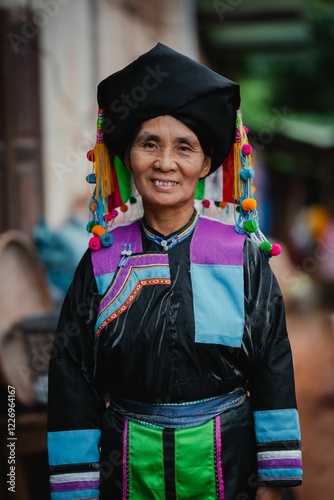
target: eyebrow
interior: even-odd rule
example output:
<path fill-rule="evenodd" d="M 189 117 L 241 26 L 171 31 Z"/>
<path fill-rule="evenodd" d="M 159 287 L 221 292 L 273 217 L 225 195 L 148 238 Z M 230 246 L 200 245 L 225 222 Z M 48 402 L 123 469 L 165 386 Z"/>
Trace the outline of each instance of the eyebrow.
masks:
<path fill-rule="evenodd" d="M 154 140 L 158 141 L 160 138 L 160 136 L 152 133 L 148 131 L 144 131 L 140 133 L 139 133 L 135 141 L 140 140 Z M 187 135 L 183 136 L 180 136 L 175 138 L 177 142 L 188 142 L 192 144 L 199 142 L 198 139 L 196 140 L 193 135 Z"/>
<path fill-rule="evenodd" d="M 159 138 L 159 136 L 152 133 L 148 131 L 144 131 L 140 133 L 139 133 L 137 137 L 136 136 L 136 141 L 139 140 L 158 140 Z"/>

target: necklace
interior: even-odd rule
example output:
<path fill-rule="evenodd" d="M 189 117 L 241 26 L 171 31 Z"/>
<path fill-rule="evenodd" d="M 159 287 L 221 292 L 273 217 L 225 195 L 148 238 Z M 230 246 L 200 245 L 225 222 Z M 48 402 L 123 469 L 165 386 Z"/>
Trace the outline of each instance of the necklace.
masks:
<path fill-rule="evenodd" d="M 196 226 L 199 218 L 198 212 L 194 212 L 190 220 L 186 225 L 181 228 L 180 232 L 175 233 L 171 236 L 167 238 L 154 233 L 152 229 L 145 225 L 144 220 L 142 223 L 143 230 L 146 237 L 157 244 L 162 246 L 164 252 L 169 250 L 189 236 L 192 233 Z"/>

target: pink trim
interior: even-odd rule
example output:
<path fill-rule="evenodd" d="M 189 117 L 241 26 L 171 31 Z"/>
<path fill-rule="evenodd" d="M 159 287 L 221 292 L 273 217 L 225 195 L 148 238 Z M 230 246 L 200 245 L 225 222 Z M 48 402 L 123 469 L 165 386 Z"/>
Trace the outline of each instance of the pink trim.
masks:
<path fill-rule="evenodd" d="M 215 427 L 216 455 L 218 483 L 219 500 L 225 500 L 224 482 L 223 478 L 222 457 L 222 447 L 221 438 L 220 419 L 219 415 L 215 417 Z"/>
<path fill-rule="evenodd" d="M 122 482 L 123 480 L 122 495 L 122 500 L 127 500 L 128 484 L 127 467 L 128 463 L 127 465 L 128 459 L 127 461 L 128 439 L 128 419 L 125 419 L 124 423 L 123 436 L 123 450 L 122 465 L 123 477 Z"/>

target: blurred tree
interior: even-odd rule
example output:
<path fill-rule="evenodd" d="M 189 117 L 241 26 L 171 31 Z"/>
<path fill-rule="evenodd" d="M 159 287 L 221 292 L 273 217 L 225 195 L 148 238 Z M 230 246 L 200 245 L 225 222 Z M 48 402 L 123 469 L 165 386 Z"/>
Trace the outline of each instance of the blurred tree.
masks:
<path fill-rule="evenodd" d="M 307 115 L 310 119 L 311 115 L 326 117 L 334 115 L 334 95 L 333 91 L 334 81 L 333 69 L 334 65 L 334 3 L 329 0 L 310 0 L 305 2 L 304 11 L 305 22 L 309 29 L 309 39 L 304 46 L 291 46 L 288 51 L 284 50 L 249 54 L 246 58 L 245 65 L 246 74 L 250 75 L 255 72 L 258 76 L 269 82 L 272 87 L 271 98 L 271 104 L 286 106 L 295 111 Z"/>
<path fill-rule="evenodd" d="M 255 156 L 258 152 L 266 167 L 265 171 L 269 178 L 267 196 L 270 203 L 272 226 L 269 231 L 276 237 L 284 240 L 299 209 L 315 203 L 322 203 L 329 211 L 334 213 L 333 191 L 334 185 L 334 173 L 331 166 L 334 149 L 334 75 L 332 71 L 334 60 L 334 4 L 332 0 L 273 0 L 269 2 L 262 0 L 215 0 L 211 2 L 198 0 L 198 32 L 204 60 L 215 70 L 240 83 L 242 98 L 242 107 L 244 122 L 250 130 L 250 138 Z"/>
<path fill-rule="evenodd" d="M 302 112 L 326 115 L 334 114 L 334 95 L 333 91 L 334 81 L 333 69 L 334 65 L 334 3 L 329 0 L 318 1 L 314 0 L 308 2 L 306 12 L 312 36 L 312 44 L 305 48 L 302 54 L 285 54 L 284 62 L 279 56 L 268 62 L 268 70 L 280 76 L 277 80 L 276 92 L 274 96 L 275 100 L 284 98 L 286 104 L 297 110 Z M 291 87 L 291 80 L 295 83 Z"/>

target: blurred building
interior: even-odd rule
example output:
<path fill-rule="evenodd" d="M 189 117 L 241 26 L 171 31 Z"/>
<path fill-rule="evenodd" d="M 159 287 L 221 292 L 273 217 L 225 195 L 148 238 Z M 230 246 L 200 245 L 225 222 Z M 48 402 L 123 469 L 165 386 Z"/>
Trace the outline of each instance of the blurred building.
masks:
<path fill-rule="evenodd" d="M 53 227 L 59 226 L 70 214 L 73 202 L 89 191 L 84 177 L 90 170 L 85 154 L 94 144 L 97 113 L 96 88 L 99 81 L 127 64 L 160 41 L 195 58 L 198 54 L 195 20 L 195 2 L 191 0 L 172 0 L 168 3 L 160 0 L 1 0 L 0 4 L 1 48 L 1 67 L 0 100 L 1 119 L 0 156 L 0 181 L 1 190 L 0 231 L 10 228 L 18 228 L 29 232 L 41 214 L 45 214 L 47 222 Z"/>

